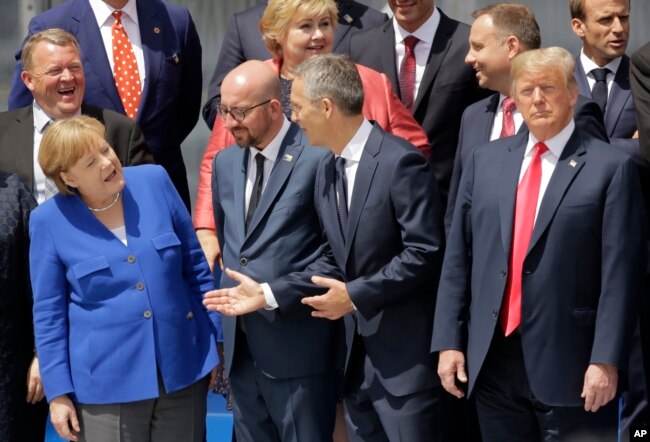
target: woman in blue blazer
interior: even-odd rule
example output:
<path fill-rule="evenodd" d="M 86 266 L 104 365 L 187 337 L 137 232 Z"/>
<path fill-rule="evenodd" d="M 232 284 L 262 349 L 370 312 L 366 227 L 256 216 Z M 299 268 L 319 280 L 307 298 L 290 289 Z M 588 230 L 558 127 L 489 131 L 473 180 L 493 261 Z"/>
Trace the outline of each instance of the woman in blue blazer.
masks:
<path fill-rule="evenodd" d="M 39 162 L 46 177 L 53 181 L 60 192 L 33 211 L 30 226 L 30 261 L 34 300 L 34 327 L 44 389 L 50 405 L 51 419 L 59 435 L 70 440 L 123 441 L 203 441 L 208 383 L 214 382 L 218 361 L 215 345 L 221 334 L 220 318 L 207 313 L 201 303 L 203 293 L 213 288 L 212 277 L 193 229 L 189 214 L 163 168 L 156 166 L 122 168 L 112 149 L 104 140 L 103 125 L 90 117 L 82 116 L 55 122 L 49 126 L 40 145 Z"/>

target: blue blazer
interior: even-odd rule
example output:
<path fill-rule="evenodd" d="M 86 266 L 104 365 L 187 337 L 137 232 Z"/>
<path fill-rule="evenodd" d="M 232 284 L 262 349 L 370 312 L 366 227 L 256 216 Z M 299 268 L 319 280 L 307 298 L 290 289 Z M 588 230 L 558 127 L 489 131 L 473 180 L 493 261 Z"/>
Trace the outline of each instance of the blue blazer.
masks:
<path fill-rule="evenodd" d="M 187 9 L 161 0 L 137 1 L 138 17 L 145 62 L 146 78 L 141 103 L 136 120 L 157 163 L 164 166 L 185 203 L 189 207 L 189 191 L 180 145 L 195 125 L 199 115 L 202 89 L 201 46 L 195 26 Z M 85 103 L 104 109 L 109 109 L 124 114 L 124 110 L 118 94 L 98 26 L 88 0 L 68 0 L 63 3 L 34 17 L 29 24 L 28 37 L 45 29 L 59 27 L 75 35 L 81 47 L 85 78 Z M 33 98 L 19 77 L 23 68 L 20 59 L 22 51 L 16 53 L 17 60 L 8 101 L 9 110 L 29 105 Z"/>
<path fill-rule="evenodd" d="M 272 54 L 268 50 L 259 31 L 259 24 L 268 2 L 264 2 L 231 16 L 224 38 L 214 72 L 208 88 L 208 99 L 203 108 L 203 118 L 211 130 L 217 115 L 216 107 L 220 100 L 220 87 L 223 80 L 230 71 L 246 60 L 266 60 L 272 58 Z M 350 36 L 362 29 L 366 29 L 382 23 L 389 18 L 385 14 L 354 0 L 336 0 L 339 11 L 338 22 L 334 31 L 333 52 L 345 54 L 349 53 Z"/>
<path fill-rule="evenodd" d="M 272 289 L 288 294 L 309 291 L 309 275 L 319 273 L 321 263 L 336 265 L 343 273 L 349 295 L 357 310 L 355 314 L 345 315 L 347 355 L 349 361 L 355 329 L 362 338 L 368 355 L 366 378 L 369 384 L 375 379 L 394 396 L 403 396 L 425 390 L 439 384 L 436 372 L 436 361 L 429 352 L 437 285 L 443 246 L 442 218 L 436 183 L 425 158 L 406 141 L 386 133 L 375 125 L 365 146 L 357 171 L 350 204 L 346 244 L 339 228 L 335 187 L 335 161 L 333 156 L 324 160 L 319 168 L 316 183 L 316 208 L 332 251 L 332 257 L 326 256 L 312 265 L 306 278 L 304 274 L 289 275 Z"/>
<path fill-rule="evenodd" d="M 524 265 L 522 288 L 522 321 L 520 327 L 524 361 L 531 389 L 536 398 L 550 406 L 582 406 L 584 401 L 580 398 L 586 369 L 590 363 L 610 364 L 623 369 L 626 365 L 631 336 L 635 321 L 635 303 L 641 292 L 645 266 L 645 217 L 636 164 L 631 158 L 599 140 L 583 136 L 575 130 L 559 160 L 541 202 Z M 457 349 L 466 354 L 470 394 L 474 387 L 494 335 L 506 284 L 512 237 L 515 196 L 528 133 L 495 141 L 474 150 L 463 172 L 441 275 L 434 325 L 432 350 Z"/>
<path fill-rule="evenodd" d="M 641 162 L 639 140 L 631 138 L 637 129 L 636 111 L 630 87 L 630 61 L 628 55 L 623 55 L 609 93 L 604 118 L 605 128 L 611 144 L 634 157 L 637 162 Z M 591 99 L 592 93 L 579 56 L 576 60 L 575 75 L 580 94 Z"/>
<path fill-rule="evenodd" d="M 292 272 L 302 271 L 326 249 L 325 239 L 314 206 L 314 186 L 317 166 L 322 159 L 332 157 L 328 150 L 308 146 L 306 137 L 297 125 L 292 124 L 283 141 L 277 159 L 248 230 L 246 232 L 244 206 L 246 178 L 249 150 L 232 146 L 217 154 L 213 161 L 212 188 L 216 227 L 225 266 L 245 274 L 258 281 L 270 281 Z M 311 317 L 311 308 L 300 304 L 290 307 L 282 300 L 289 294 L 279 288 L 271 287 L 280 306 L 274 310 L 261 310 L 237 318 L 223 317 L 225 360 L 225 366 L 228 373 L 232 366 L 235 349 L 236 319 L 245 330 L 249 347 L 258 369 L 278 380 L 335 372 L 343 367 L 343 321 L 328 321 Z M 220 287 L 231 287 L 238 284 L 223 273 Z"/>
<path fill-rule="evenodd" d="M 463 168 L 475 148 L 489 142 L 491 133 L 499 102 L 500 94 L 496 93 L 467 107 L 462 116 L 450 188 L 445 217 L 445 232 L 448 233 L 450 228 L 456 199 Z M 581 133 L 592 136 L 605 142 L 610 141 L 604 126 L 602 111 L 596 103 L 582 95 L 578 95 L 578 99 L 574 109 L 574 120 L 577 128 Z M 519 133 L 529 133 L 525 122 L 520 126 Z"/>
<path fill-rule="evenodd" d="M 216 340 L 220 325 L 219 315 L 207 313 L 202 304 L 203 292 L 213 289 L 212 278 L 188 214 L 171 182 L 161 166 L 146 166 L 123 168 L 126 185 L 122 193 L 128 245 L 124 244 L 89 212 L 80 197 L 59 194 L 42 204 L 33 212 L 30 222 L 30 254 L 31 276 L 34 294 L 34 326 L 44 388 L 48 401 L 68 393 L 78 402 L 92 404 L 129 402 L 159 397 L 157 371 L 161 374 L 167 393 L 179 390 L 204 377 L 218 362 Z"/>

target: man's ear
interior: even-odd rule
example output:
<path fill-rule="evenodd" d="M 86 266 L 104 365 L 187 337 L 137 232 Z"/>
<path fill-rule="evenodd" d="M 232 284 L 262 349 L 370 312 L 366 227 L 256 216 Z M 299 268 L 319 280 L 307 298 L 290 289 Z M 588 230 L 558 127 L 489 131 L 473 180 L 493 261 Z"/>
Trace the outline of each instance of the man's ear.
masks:
<path fill-rule="evenodd" d="M 324 111 L 327 118 L 331 117 L 333 110 L 333 103 L 330 98 L 324 98 L 322 99 L 321 100 L 321 105 Z"/>
<path fill-rule="evenodd" d="M 573 32 L 580 38 L 582 39 L 584 38 L 586 33 L 584 29 L 585 25 L 583 21 L 579 19 L 575 18 L 571 20 L 571 24 Z"/>
<path fill-rule="evenodd" d="M 21 72 L 21 79 L 25 85 L 30 91 L 34 91 L 35 86 L 33 77 L 29 72 L 25 70 Z"/>

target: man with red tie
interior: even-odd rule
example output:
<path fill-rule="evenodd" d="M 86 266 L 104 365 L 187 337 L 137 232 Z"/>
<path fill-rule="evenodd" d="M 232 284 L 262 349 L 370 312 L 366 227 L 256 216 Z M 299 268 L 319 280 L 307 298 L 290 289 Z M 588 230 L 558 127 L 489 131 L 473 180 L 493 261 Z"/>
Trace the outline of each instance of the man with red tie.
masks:
<path fill-rule="evenodd" d="M 497 92 L 467 107 L 462 115 L 445 219 L 445 229 L 448 234 L 457 193 L 464 165 L 475 148 L 490 141 L 527 131 L 527 127 L 510 94 L 511 79 L 510 74 L 511 61 L 518 54 L 528 50 L 537 49 L 541 46 L 541 36 L 539 26 L 532 11 L 526 5 L 511 3 L 495 3 L 474 11 L 472 15 L 475 19 L 471 27 L 469 38 L 469 49 L 465 57 L 465 63 L 474 69 L 480 88 Z M 585 97 L 579 95 L 574 111 L 574 119 L 579 130 L 605 141 L 609 141 L 605 130 L 602 112 L 596 103 Z"/>
<path fill-rule="evenodd" d="M 589 440 L 610 440 L 616 434 L 619 375 L 626 367 L 635 309 L 645 269 L 645 217 L 636 164 L 629 156 L 576 129 L 572 114 L 578 95 L 573 71 L 575 62 L 567 51 L 558 47 L 527 51 L 513 59 L 511 93 L 529 131 L 484 145 L 472 151 L 461 180 L 439 286 L 431 350 L 440 352 L 438 370 L 444 389 L 456 396 L 475 395 L 483 441 L 561 440 L 587 436 Z"/>

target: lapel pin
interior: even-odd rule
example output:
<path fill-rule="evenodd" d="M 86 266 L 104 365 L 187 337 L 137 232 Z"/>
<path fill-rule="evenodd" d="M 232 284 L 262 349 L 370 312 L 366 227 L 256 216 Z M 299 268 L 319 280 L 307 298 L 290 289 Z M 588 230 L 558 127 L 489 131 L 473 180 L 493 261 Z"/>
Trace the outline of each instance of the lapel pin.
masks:
<path fill-rule="evenodd" d="M 291 162 L 293 160 L 293 156 L 289 154 L 285 154 L 283 157 L 283 161 Z"/>
<path fill-rule="evenodd" d="M 175 64 L 179 64 L 180 61 L 178 56 L 175 52 L 172 56 L 172 58 Z"/>
<path fill-rule="evenodd" d="M 354 19 L 348 14 L 345 14 L 343 17 L 343 18 L 348 24 L 353 22 Z"/>
<path fill-rule="evenodd" d="M 156 34 L 159 34 L 161 32 L 160 28 L 156 26 L 156 27 L 153 28 L 153 32 Z"/>
<path fill-rule="evenodd" d="M 573 168 L 575 168 L 577 166 L 577 162 L 573 160 L 572 159 L 569 163 L 569 166 Z"/>

